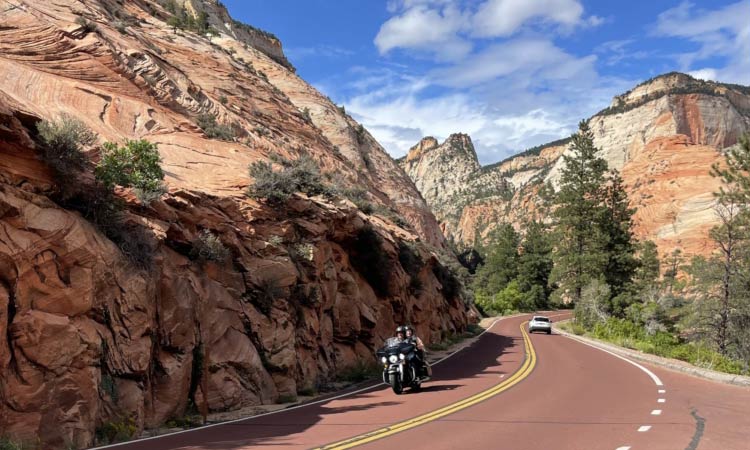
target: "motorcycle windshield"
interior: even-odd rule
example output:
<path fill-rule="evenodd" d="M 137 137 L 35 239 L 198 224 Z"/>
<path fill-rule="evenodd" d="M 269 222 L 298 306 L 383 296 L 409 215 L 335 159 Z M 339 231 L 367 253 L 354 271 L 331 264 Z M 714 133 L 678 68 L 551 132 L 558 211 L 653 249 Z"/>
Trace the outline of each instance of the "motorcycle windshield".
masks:
<path fill-rule="evenodd" d="M 390 337 L 392 338 L 387 339 L 384 345 L 384 348 L 398 347 L 401 343 L 402 341 L 395 337 Z"/>

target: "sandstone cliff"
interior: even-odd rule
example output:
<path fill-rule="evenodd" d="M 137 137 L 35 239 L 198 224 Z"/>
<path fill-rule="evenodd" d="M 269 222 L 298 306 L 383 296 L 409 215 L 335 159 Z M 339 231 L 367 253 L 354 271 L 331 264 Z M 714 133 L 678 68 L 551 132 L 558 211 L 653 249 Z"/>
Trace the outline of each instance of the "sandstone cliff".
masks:
<path fill-rule="evenodd" d="M 611 168 L 620 170 L 628 188 L 631 201 L 638 211 L 635 217 L 638 238 L 654 240 L 663 255 L 678 247 L 687 255 L 704 254 L 710 250 L 706 232 L 716 223 L 711 193 L 718 188 L 718 181 L 709 176 L 710 166 L 721 159 L 721 152 L 736 143 L 739 136 L 750 130 L 750 88 L 698 80 L 684 74 L 670 73 L 645 82 L 625 94 L 615 97 L 611 105 L 589 119 L 589 124 L 595 135 L 595 144 Z M 437 159 L 415 147 L 400 164 L 413 179 L 434 211 L 448 237 L 464 245 L 485 239 L 498 222 L 511 222 L 520 227 L 525 220 L 545 217 L 549 212 L 549 190 L 557 186 L 568 140 L 564 139 L 522 153 L 500 163 L 480 168 L 475 157 L 456 156 Z M 458 195 L 471 179 L 481 179 L 485 190 L 481 195 L 474 191 Z M 448 176 L 454 173 L 461 174 L 460 179 Z"/>
<path fill-rule="evenodd" d="M 0 1 L 0 317 L 0 435 L 41 442 L 44 449 L 91 446 L 97 429 L 109 423 L 127 423 L 140 430 L 183 415 L 190 403 L 217 411 L 276 401 L 331 380 L 341 369 L 372 361 L 372 352 L 399 322 L 412 322 L 428 342 L 465 328 L 471 312 L 462 301 L 451 274 L 438 259 L 443 240 L 437 224 L 413 184 L 364 129 L 290 71 L 277 39 L 233 22 L 217 2 L 177 1 L 196 18 L 201 11 L 218 37 L 174 28 L 166 23 L 173 15 L 167 2 Z M 148 268 L 134 266 L 119 247 L 77 212 L 63 208 L 53 172 L 40 160 L 35 123 L 65 114 L 77 117 L 98 133 L 100 142 L 144 138 L 158 144 L 169 192 L 147 207 L 125 189 L 116 193 L 127 203 L 126 223 L 139 231 L 139 248 L 151 254 Z M 365 214 L 348 201 L 296 195 L 285 208 L 272 208 L 244 197 L 248 163 L 265 159 L 272 153 L 293 157 L 310 154 L 325 172 L 338 174 L 344 184 L 364 187 L 371 202 L 379 205 L 374 215 Z M 217 236 L 230 255 L 225 262 L 200 261 L 191 251 L 206 230 Z M 225 140 L 212 139 L 197 125 L 206 113 L 233 133 Z M 402 266 L 404 252 L 413 256 Z"/>

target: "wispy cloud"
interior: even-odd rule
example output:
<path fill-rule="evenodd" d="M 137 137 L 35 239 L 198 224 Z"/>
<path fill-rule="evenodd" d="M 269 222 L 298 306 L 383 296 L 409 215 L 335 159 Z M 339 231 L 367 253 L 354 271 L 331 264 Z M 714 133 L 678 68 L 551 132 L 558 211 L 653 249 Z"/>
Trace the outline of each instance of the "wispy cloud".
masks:
<path fill-rule="evenodd" d="M 298 60 L 311 57 L 318 58 L 326 58 L 330 59 L 339 58 L 344 58 L 354 55 L 353 51 L 341 47 L 330 45 L 318 45 L 320 46 L 308 47 L 293 47 L 284 49 L 286 56 L 293 60 Z"/>
<path fill-rule="evenodd" d="M 743 0 L 715 10 L 696 9 L 692 3 L 685 2 L 660 14 L 653 35 L 686 39 L 696 45 L 696 50 L 682 53 L 675 56 L 680 65 L 680 70 L 692 72 L 706 78 L 738 83 L 750 84 L 750 0 Z M 706 67 L 707 61 L 712 60 L 714 65 L 717 58 L 724 58 L 724 63 L 719 67 Z"/>

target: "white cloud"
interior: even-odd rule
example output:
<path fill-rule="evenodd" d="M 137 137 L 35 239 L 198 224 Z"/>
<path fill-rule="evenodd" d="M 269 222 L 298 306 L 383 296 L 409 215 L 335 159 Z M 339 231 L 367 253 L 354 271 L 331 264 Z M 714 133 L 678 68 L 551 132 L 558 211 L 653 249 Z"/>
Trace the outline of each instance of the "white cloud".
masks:
<path fill-rule="evenodd" d="M 398 48 L 422 52 L 433 55 L 440 61 L 459 60 L 472 50 L 472 38 L 488 39 L 512 36 L 528 26 L 534 25 L 546 29 L 553 25 L 562 33 L 568 33 L 577 27 L 600 26 L 606 20 L 596 16 L 585 18 L 580 0 L 484 0 L 476 6 L 457 0 L 403 0 L 389 2 L 388 10 L 395 15 L 382 25 L 375 39 L 375 43 L 382 55 Z"/>
<path fill-rule="evenodd" d="M 696 70 L 690 71 L 687 73 L 697 79 L 708 80 L 716 80 L 719 76 L 717 70 L 712 68 L 704 68 Z"/>
<path fill-rule="evenodd" d="M 390 19 L 382 25 L 375 39 L 375 43 L 381 53 L 384 54 L 395 48 L 403 48 L 429 52 L 434 54 L 441 60 L 454 60 L 459 59 L 471 51 L 472 45 L 469 41 L 458 36 L 458 32 L 465 24 L 465 20 L 460 11 L 450 5 L 440 9 L 431 9 L 423 5 L 420 5 L 409 9 L 401 15 Z"/>
<path fill-rule="evenodd" d="M 595 57 L 589 56 L 582 58 L 577 58 L 565 52 L 550 41 L 541 39 L 518 39 L 493 45 L 464 61 L 459 65 L 436 70 L 432 74 L 437 83 L 454 87 L 465 87 L 474 85 L 510 75 L 518 76 L 522 74 L 529 76 L 543 71 L 546 78 L 571 78 L 576 72 L 590 70 Z"/>
<path fill-rule="evenodd" d="M 714 80 L 746 84 L 750 84 L 750 0 L 743 0 L 719 9 L 707 11 L 694 9 L 693 4 L 685 2 L 660 14 L 655 29 L 655 35 L 683 38 L 698 44 L 697 50 L 676 55 L 683 71 L 699 71 L 704 77 L 710 75 Z M 724 67 L 712 69 L 694 67 L 702 61 L 716 58 L 721 57 L 726 60 Z"/>
<path fill-rule="evenodd" d="M 574 55 L 554 44 L 553 36 L 600 25 L 606 21 L 598 16 L 586 17 L 580 0 L 482 0 L 472 3 L 465 0 L 391 0 L 387 9 L 393 16 L 382 25 L 374 41 L 381 55 L 397 49 L 407 50 L 407 57 L 428 55 L 437 60 L 439 65 L 392 66 L 375 69 L 356 68 L 350 74 L 356 79 L 338 88 L 347 110 L 369 130 L 394 157 L 402 156 L 423 136 L 432 135 L 441 141 L 457 131 L 472 136 L 481 164 L 492 163 L 524 149 L 568 135 L 574 130 L 576 123 L 609 103 L 612 96 L 632 86 L 632 81 L 600 78 L 595 67 L 597 55 Z"/>
<path fill-rule="evenodd" d="M 474 30 L 472 34 L 481 37 L 503 37 L 512 35 L 526 22 L 530 20 L 537 20 L 572 27 L 580 23 L 583 11 L 583 7 L 578 0 L 488 0 L 481 5 L 472 19 Z"/>

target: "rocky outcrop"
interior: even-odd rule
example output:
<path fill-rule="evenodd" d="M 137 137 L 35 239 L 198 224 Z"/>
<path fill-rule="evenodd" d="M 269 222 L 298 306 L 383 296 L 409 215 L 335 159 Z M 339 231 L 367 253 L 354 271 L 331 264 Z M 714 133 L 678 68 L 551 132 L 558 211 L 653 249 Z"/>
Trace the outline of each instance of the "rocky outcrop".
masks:
<path fill-rule="evenodd" d="M 440 145 L 433 137 L 427 137 L 411 148 L 406 157 L 400 161 L 402 167 L 414 181 L 417 187 L 430 205 L 431 205 L 445 235 L 452 239 L 466 241 L 466 237 L 459 224 L 464 206 L 473 201 L 495 195 L 508 195 L 512 188 L 506 180 L 500 177 L 498 171 L 482 170 L 470 137 L 464 134 L 453 134 Z"/>
<path fill-rule="evenodd" d="M 706 239 L 708 230 L 716 224 L 712 193 L 719 185 L 709 174 L 711 165 L 721 160 L 721 151 L 735 144 L 740 136 L 750 130 L 750 88 L 697 80 L 685 74 L 670 73 L 645 82 L 627 93 L 616 97 L 610 106 L 589 119 L 595 144 L 610 167 L 621 171 L 633 205 L 638 208 L 636 234 L 640 239 L 654 239 L 663 255 L 679 247 L 686 255 L 705 254 L 712 249 Z M 563 140 L 535 148 L 497 164 L 477 169 L 478 165 L 460 156 L 447 161 L 430 158 L 429 152 L 416 152 L 401 163 L 420 189 L 427 186 L 434 190 L 421 190 L 428 203 L 432 205 L 449 237 L 467 246 L 485 238 L 499 222 L 510 222 L 519 227 L 530 218 L 545 219 L 550 211 L 548 191 L 558 185 L 567 143 Z M 473 192 L 466 196 L 453 195 L 471 179 L 481 179 L 485 189 L 485 196 Z M 464 175 L 459 181 L 445 175 L 457 170 Z M 508 186 L 513 188 L 509 195 Z"/>
<path fill-rule="evenodd" d="M 216 2 L 185 2 L 186 7 L 202 7 L 221 36 L 209 39 L 189 31 L 175 31 L 164 23 L 170 13 L 157 2 L 74 1 L 16 2 L 4 8 L 0 39 L 0 431 L 13 439 L 40 442 L 45 449 L 91 446 L 96 430 L 110 423 L 140 430 L 183 415 L 189 406 L 218 411 L 277 401 L 329 381 L 342 369 L 371 361 L 373 349 L 401 322 L 412 322 L 428 342 L 465 327 L 472 313 L 458 294 L 449 271 L 440 263 L 442 240 L 437 224 L 411 182 L 369 135 L 347 116 L 338 113 L 332 122 L 311 118 L 291 99 L 316 99 L 325 108 L 337 109 L 262 49 L 220 29 Z M 126 190 L 116 192 L 127 204 L 124 225 L 131 231 L 127 248 L 147 253 L 147 262 L 135 266 L 119 246 L 68 206 L 50 169 L 40 159 L 34 130 L 39 119 L 55 119 L 64 113 L 80 119 L 107 141 L 144 138 L 158 144 L 169 192 L 147 207 Z M 368 216 L 347 200 L 297 195 L 284 208 L 273 208 L 245 197 L 248 163 L 266 159 L 273 152 L 289 157 L 308 154 L 345 186 L 361 186 L 379 210 Z M 224 261 L 202 261 L 194 251 L 205 231 L 217 237 L 230 256 Z M 211 139 L 197 125 L 206 113 L 233 132 L 232 140 Z M 402 266 L 400 255 L 409 251 L 421 263 Z M 355 139 L 357 145 L 335 147 L 335 139 Z M 90 183 L 90 173 L 72 183 L 79 187 Z M 406 222 L 397 221 L 391 209 L 404 212 Z"/>

